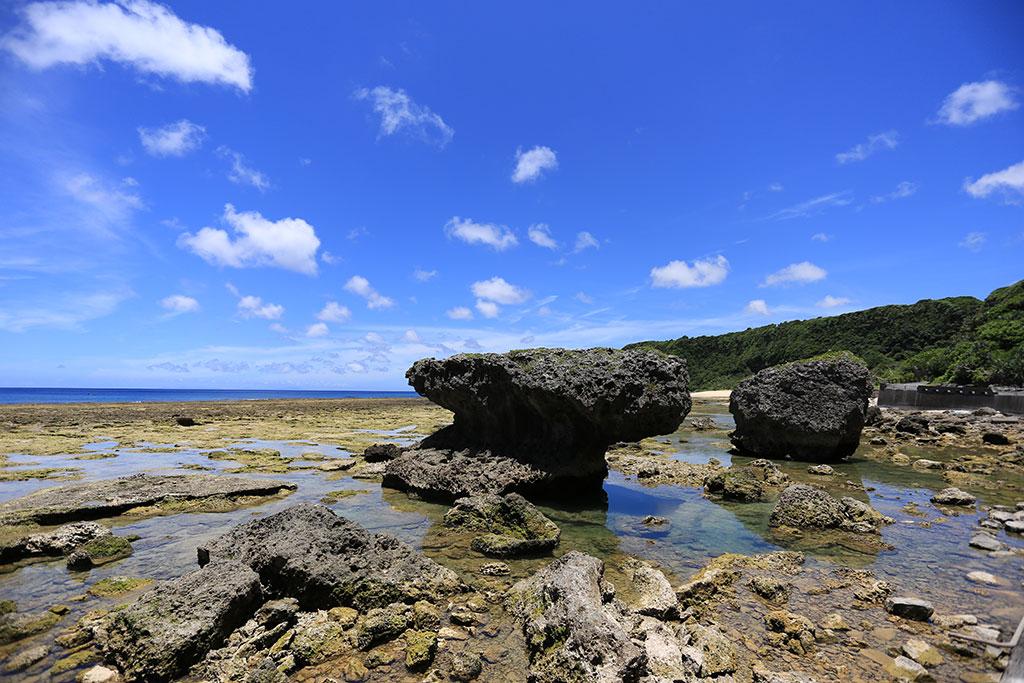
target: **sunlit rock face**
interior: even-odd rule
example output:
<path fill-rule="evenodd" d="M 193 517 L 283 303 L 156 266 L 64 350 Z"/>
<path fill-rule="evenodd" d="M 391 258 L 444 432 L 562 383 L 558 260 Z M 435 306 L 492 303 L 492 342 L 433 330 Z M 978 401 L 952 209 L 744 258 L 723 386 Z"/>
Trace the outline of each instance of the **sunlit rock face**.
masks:
<path fill-rule="evenodd" d="M 556 488 L 561 484 L 591 486 L 606 475 L 604 454 L 609 444 L 673 432 L 691 409 L 686 361 L 652 351 L 536 349 L 499 354 L 460 354 L 444 360 L 426 359 L 416 362 L 405 375 L 417 392 L 455 413 L 454 423 L 425 439 L 417 448 L 388 463 L 384 485 L 450 501 L 465 495 Z"/>
<path fill-rule="evenodd" d="M 837 461 L 852 454 L 858 445 L 872 388 L 869 369 L 854 359 L 838 358 L 790 363 L 765 369 L 737 385 L 731 394 L 729 408 L 736 420 L 736 429 L 730 436 L 735 447 L 743 454 L 759 457 L 778 458 L 789 456 L 800 460 Z"/>

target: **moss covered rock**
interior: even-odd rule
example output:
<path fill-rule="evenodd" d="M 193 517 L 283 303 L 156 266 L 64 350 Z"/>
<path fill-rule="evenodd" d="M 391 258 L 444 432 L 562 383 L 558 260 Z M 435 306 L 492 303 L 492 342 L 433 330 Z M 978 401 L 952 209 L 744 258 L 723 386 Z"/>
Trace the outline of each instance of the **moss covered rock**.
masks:
<path fill-rule="evenodd" d="M 490 494 L 462 498 L 445 514 L 444 523 L 446 527 L 487 532 L 472 539 L 471 546 L 475 550 L 492 557 L 507 557 L 545 553 L 557 546 L 560 536 L 560 529 L 538 509 L 517 493 L 502 496 Z"/>
<path fill-rule="evenodd" d="M 436 653 L 437 645 L 437 633 L 433 631 L 422 631 L 410 630 L 405 633 L 406 647 L 406 666 L 410 669 L 416 671 L 425 669 L 432 663 Z"/>

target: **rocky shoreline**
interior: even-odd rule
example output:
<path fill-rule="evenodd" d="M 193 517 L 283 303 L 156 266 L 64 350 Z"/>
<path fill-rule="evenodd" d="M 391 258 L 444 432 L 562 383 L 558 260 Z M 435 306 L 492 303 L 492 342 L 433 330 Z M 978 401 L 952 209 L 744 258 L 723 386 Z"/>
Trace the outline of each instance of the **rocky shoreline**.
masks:
<path fill-rule="evenodd" d="M 852 459 L 829 456 L 827 465 L 731 451 L 732 417 L 717 403 L 702 403 L 656 395 L 641 374 L 663 367 L 599 358 L 581 386 L 536 358 L 523 357 L 522 399 L 553 413 L 572 410 L 581 424 L 569 433 L 527 432 L 530 455 L 509 444 L 519 430 L 484 443 L 446 427 L 452 414 L 424 401 L 289 402 L 224 406 L 35 407 L 17 415 L 0 407 L 7 488 L 1 488 L 0 657 L 4 675 L 30 680 L 417 681 L 687 681 L 998 680 L 1007 652 L 955 637 L 1008 638 L 1024 609 L 1021 568 L 1024 521 L 1024 430 L 1018 419 L 987 413 L 912 413 L 864 407 L 859 447 Z M 611 409 L 629 415 L 628 406 L 671 406 L 669 421 L 635 421 L 589 437 L 591 447 L 571 440 L 606 408 L 599 400 L 561 402 L 622 366 L 638 381 Z M 548 478 L 546 465 L 567 443 L 591 460 L 580 483 L 599 470 L 611 472 L 605 486 L 582 497 L 568 490 L 511 492 L 530 478 L 503 479 L 503 460 Z M 456 491 L 449 477 L 424 476 L 443 493 L 388 489 L 388 473 L 433 467 L 428 452 L 460 452 L 482 466 L 459 477 L 490 476 L 494 484 Z M 83 481 L 53 487 L 42 472 L 47 457 L 82 468 Z M 104 477 L 135 459 L 174 471 Z M 471 358 L 471 387 L 494 381 L 486 359 Z M 427 374 L 449 390 L 467 371 L 431 367 Z M 30 561 L 54 588 L 22 589 Z M 920 552 L 917 568 L 885 559 Z M 750 552 L 730 551 L 732 537 L 750 539 Z M 69 456 L 43 454 L 73 441 Z M 715 545 L 685 550 L 694 537 Z M 118 443 L 81 450 L 102 437 Z M 941 562 L 952 551 L 964 569 Z M 463 405 L 450 401 L 458 425 Z"/>

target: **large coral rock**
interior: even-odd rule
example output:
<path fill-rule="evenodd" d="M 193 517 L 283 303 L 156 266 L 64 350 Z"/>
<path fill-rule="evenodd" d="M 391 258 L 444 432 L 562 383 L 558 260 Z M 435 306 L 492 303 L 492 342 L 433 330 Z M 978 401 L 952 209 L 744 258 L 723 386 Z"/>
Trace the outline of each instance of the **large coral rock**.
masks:
<path fill-rule="evenodd" d="M 781 493 L 769 519 L 769 526 L 775 528 L 834 530 L 862 533 L 879 533 L 882 526 L 892 522 L 891 518 L 885 517 L 867 504 L 849 497 L 837 499 L 822 489 L 804 484 L 795 484 L 788 487 Z"/>
<path fill-rule="evenodd" d="M 507 598 L 508 608 L 522 623 L 530 661 L 529 680 L 538 683 L 552 683 L 564 681 L 592 681 L 606 683 L 637 680 L 646 673 L 647 654 L 632 641 L 628 632 L 628 617 L 618 609 L 603 583 L 604 566 L 600 559 L 572 550 L 536 574 L 514 585 Z"/>
<path fill-rule="evenodd" d="M 520 495 L 513 493 L 503 496 L 487 494 L 459 499 L 445 515 L 444 524 L 448 527 L 483 532 L 473 539 L 470 546 L 475 550 L 491 557 L 511 557 L 549 552 L 558 545 L 561 530 L 544 514 Z"/>
<path fill-rule="evenodd" d="M 754 456 L 778 458 L 788 456 L 802 460 L 835 461 L 851 455 L 858 445 L 872 388 L 869 369 L 861 363 L 845 357 L 790 363 L 763 370 L 738 384 L 731 394 L 729 408 L 736 420 L 736 428 L 731 437 L 734 446 L 742 453 Z"/>
<path fill-rule="evenodd" d="M 607 472 L 603 454 L 610 444 L 674 431 L 691 409 L 685 360 L 651 351 L 536 349 L 499 354 L 460 354 L 444 360 L 428 359 L 417 361 L 405 375 L 417 392 L 455 413 L 454 423 L 425 439 L 418 447 L 387 463 L 383 485 L 431 497 L 451 500 L 464 495 L 545 489 L 556 490 L 568 484 L 597 485 Z"/>
<path fill-rule="evenodd" d="M 337 606 L 351 606 L 364 610 L 397 602 L 413 603 L 417 600 L 455 593 L 461 589 L 461 583 L 454 572 L 434 562 L 391 535 L 370 533 L 358 525 L 319 505 L 301 504 L 241 525 L 199 549 L 200 564 L 228 559 L 241 562 L 257 572 L 266 588 L 276 594 L 295 597 L 305 609 L 325 609 Z"/>
<path fill-rule="evenodd" d="M 262 589 L 257 573 L 236 561 L 213 564 L 157 586 L 126 608 L 115 612 L 106 629 L 100 633 L 100 644 L 107 657 L 117 664 L 128 681 L 167 681 L 181 676 L 210 649 L 220 646 L 234 628 L 244 623 L 259 606 L 262 599 Z"/>
<path fill-rule="evenodd" d="M 772 461 L 765 459 L 755 459 L 744 465 L 735 464 L 729 468 L 716 473 L 707 480 L 705 488 L 708 493 L 720 495 L 727 500 L 742 502 L 754 502 L 764 500 L 768 493 L 779 490 L 789 484 L 789 477 L 778 468 Z"/>
<path fill-rule="evenodd" d="M 78 522 L 64 525 L 54 530 L 32 534 L 11 540 L 0 542 L 0 563 L 13 562 L 24 559 L 42 557 L 57 557 L 68 554 L 84 544 L 99 538 L 112 536 L 110 529 L 94 522 Z"/>

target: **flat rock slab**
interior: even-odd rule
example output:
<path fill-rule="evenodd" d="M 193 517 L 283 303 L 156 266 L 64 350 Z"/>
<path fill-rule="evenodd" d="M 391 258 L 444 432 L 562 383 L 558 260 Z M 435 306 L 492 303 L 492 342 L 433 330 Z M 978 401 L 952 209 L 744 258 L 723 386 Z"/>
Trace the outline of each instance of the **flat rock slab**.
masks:
<path fill-rule="evenodd" d="M 412 603 L 423 598 L 436 600 L 438 596 L 454 594 L 462 590 L 462 583 L 454 572 L 434 562 L 391 535 L 373 533 L 319 505 L 301 504 L 239 526 L 198 550 L 200 564 L 228 560 L 241 562 L 258 573 L 264 586 L 274 594 L 296 598 L 305 609 L 327 609 L 337 606 L 354 607 L 362 611 L 396 602 Z"/>
<path fill-rule="evenodd" d="M 503 496 L 491 494 L 468 497 L 458 500 L 444 517 L 444 523 L 447 527 L 484 532 L 471 541 L 472 549 L 490 557 L 512 557 L 548 553 L 558 545 L 561 530 L 537 508 L 520 495 L 513 493 Z"/>
<path fill-rule="evenodd" d="M 166 681 L 179 677 L 210 650 L 220 646 L 230 633 L 249 618 L 261 604 L 263 595 L 258 575 L 248 567 L 236 562 L 212 564 L 173 580 L 162 583 L 126 608 L 115 612 L 107 627 L 99 632 L 99 642 L 106 656 L 117 664 L 127 681 Z"/>
<path fill-rule="evenodd" d="M 110 529 L 94 522 L 77 522 L 64 525 L 54 530 L 32 534 L 0 543 L 0 563 L 8 563 L 30 558 L 59 557 L 70 553 L 81 545 L 98 538 L 111 536 Z"/>
<path fill-rule="evenodd" d="M 848 358 L 835 358 L 785 364 L 762 370 L 749 379 L 740 382 L 731 393 L 729 408 L 736 420 L 736 429 L 731 435 L 732 442 L 740 452 L 754 456 L 776 458 L 788 456 L 803 460 L 834 462 L 852 454 L 858 446 L 872 389 L 869 370 L 863 364 Z"/>
<path fill-rule="evenodd" d="M 153 506 L 172 502 L 193 501 L 219 497 L 231 498 L 268 496 L 297 489 L 296 485 L 288 482 L 266 479 L 243 478 L 230 476 L 198 474 L 190 475 L 160 475 L 138 474 L 117 479 L 78 483 L 43 489 L 0 504 L 0 524 L 58 524 L 74 521 L 116 516 L 136 507 Z"/>

